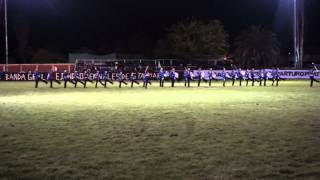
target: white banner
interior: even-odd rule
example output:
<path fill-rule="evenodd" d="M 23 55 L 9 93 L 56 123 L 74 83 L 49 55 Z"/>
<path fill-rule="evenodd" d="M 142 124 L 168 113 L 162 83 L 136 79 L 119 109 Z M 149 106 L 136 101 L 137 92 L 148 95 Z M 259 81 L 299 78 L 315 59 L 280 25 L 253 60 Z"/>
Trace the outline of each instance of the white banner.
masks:
<path fill-rule="evenodd" d="M 286 79 L 310 79 L 310 70 L 279 70 L 280 77 Z M 221 75 L 222 71 L 223 70 L 213 70 L 215 80 L 216 79 L 222 79 Z M 203 70 L 202 73 L 202 78 L 207 79 L 208 79 L 208 74 L 209 70 Z M 268 77 L 268 78 L 272 78 L 271 72 L 272 74 L 272 69 L 266 69 Z M 317 79 L 319 78 L 320 80 L 320 71 L 319 71 L 315 73 L 315 78 Z M 256 79 L 259 75 L 259 70 L 254 70 Z M 232 72 L 229 70 L 227 70 L 227 76 L 230 77 L 229 74 Z M 244 78 L 245 72 L 245 70 L 242 70 L 241 72 Z M 192 72 L 194 75 L 197 74 L 198 71 L 196 70 Z M 233 71 L 237 74 L 237 70 Z M 251 73 L 251 70 L 250 71 Z"/>
<path fill-rule="evenodd" d="M 310 71 L 308 70 L 279 70 L 280 77 L 286 79 L 309 79 L 310 77 Z M 21 73 L 7 73 L 5 74 L 0 74 L 0 80 L 9 81 L 30 81 L 34 80 L 34 78 L 33 74 Z M 222 79 L 221 74 L 222 74 L 222 70 L 213 70 L 214 75 L 214 79 Z M 151 80 L 155 80 L 159 78 L 159 73 L 157 72 L 150 73 Z M 208 79 L 208 74 L 209 70 L 203 70 L 202 72 L 201 70 L 202 78 L 207 79 Z M 62 80 L 63 78 L 63 74 L 61 73 L 56 73 L 55 76 L 57 80 Z M 116 74 L 114 73 L 109 73 L 109 78 L 113 80 L 117 79 L 116 78 Z M 183 79 L 183 72 L 178 73 L 180 74 L 176 73 L 176 78 L 179 79 Z M 142 73 L 137 73 L 136 75 L 135 73 L 136 79 L 142 79 L 143 75 Z M 266 69 L 268 76 L 268 78 L 272 78 L 271 74 L 272 70 L 273 69 Z M 320 71 L 319 71 L 315 73 L 315 77 L 316 79 L 320 79 Z M 259 70 L 255 70 L 255 78 L 258 78 L 259 74 Z M 130 74 L 128 73 L 124 73 L 126 79 L 129 79 Z M 230 77 L 231 70 L 227 70 L 227 77 Z M 47 77 L 47 73 L 42 73 L 42 78 L 46 78 Z M 91 73 L 89 78 L 93 79 L 95 76 L 95 74 Z M 197 74 L 197 70 L 191 72 L 192 76 Z M 166 72 L 164 77 L 168 78 L 170 72 Z M 83 79 L 83 73 L 79 73 L 80 80 L 81 79 Z M 241 72 L 244 78 L 245 73 L 244 69 Z M 68 76 L 72 79 L 73 77 L 73 73 L 72 73 Z M 237 74 L 237 71 L 234 72 Z"/>

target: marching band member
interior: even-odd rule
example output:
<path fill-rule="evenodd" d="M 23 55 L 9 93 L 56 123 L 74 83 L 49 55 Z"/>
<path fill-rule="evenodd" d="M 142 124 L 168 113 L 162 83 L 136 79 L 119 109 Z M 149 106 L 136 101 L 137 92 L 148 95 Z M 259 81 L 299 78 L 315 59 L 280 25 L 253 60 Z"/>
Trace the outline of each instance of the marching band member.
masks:
<path fill-rule="evenodd" d="M 148 86 L 149 83 L 151 85 L 150 79 L 150 75 L 149 72 L 146 71 L 143 76 L 143 88 L 144 86 L 147 90 Z"/>
<path fill-rule="evenodd" d="M 79 82 L 84 85 L 84 84 L 80 79 L 78 71 L 75 71 L 74 74 L 72 82 L 73 82 L 74 86 L 74 88 L 77 88 L 77 83 Z"/>
<path fill-rule="evenodd" d="M 313 67 L 310 71 L 310 87 L 314 87 L 313 86 L 314 81 L 318 83 L 320 82 L 319 80 L 315 79 L 316 73 L 317 72 L 316 68 Z"/>
<path fill-rule="evenodd" d="M 131 88 L 133 88 L 134 83 L 138 85 L 141 84 L 136 80 L 136 76 L 134 72 L 131 72 L 130 75 L 129 79 L 131 82 Z"/>
<path fill-rule="evenodd" d="M 35 88 L 38 88 L 38 85 L 39 81 L 44 82 L 46 85 L 48 82 L 46 80 L 42 79 L 41 74 L 38 70 L 37 68 L 34 73 L 35 84 Z"/>
<path fill-rule="evenodd" d="M 264 86 L 266 86 L 266 83 L 268 79 L 268 73 L 265 68 L 264 70 L 263 68 L 263 73 L 262 71 L 263 75 Z"/>
<path fill-rule="evenodd" d="M 69 82 L 73 84 L 73 83 L 70 79 L 70 75 L 67 70 L 64 70 L 63 75 L 64 84 L 64 88 L 67 88 L 67 82 Z"/>
<path fill-rule="evenodd" d="M 173 69 L 171 70 L 169 75 L 171 82 L 171 87 L 174 87 L 175 86 L 176 76 L 175 68 L 171 68 Z"/>
<path fill-rule="evenodd" d="M 123 73 L 122 72 L 121 70 L 117 75 L 117 79 L 119 83 L 119 88 L 121 88 L 122 84 L 122 83 L 126 85 L 128 84 L 124 81 L 124 77 L 125 78 Z"/>
<path fill-rule="evenodd" d="M 202 73 L 201 68 L 198 68 L 198 70 L 196 74 L 196 76 L 198 80 L 198 86 L 199 88 L 202 80 Z"/>
<path fill-rule="evenodd" d="M 101 79 L 100 75 L 101 75 L 99 70 L 97 70 L 95 75 L 94 78 L 96 83 L 95 84 L 95 88 L 99 87 L 98 86 L 98 82 L 99 83 L 104 86 L 106 85 L 101 81 Z"/>
<path fill-rule="evenodd" d="M 259 80 L 259 86 L 262 86 L 262 82 L 264 78 L 264 74 L 260 68 L 259 72 L 259 76 L 258 74 Z"/>
<path fill-rule="evenodd" d="M 252 70 L 250 72 L 250 77 L 252 82 L 252 86 L 255 86 L 255 72 L 254 74 L 255 69 L 253 67 Z"/>
<path fill-rule="evenodd" d="M 215 73 L 214 73 L 212 68 L 210 68 L 208 74 L 209 87 L 211 87 L 211 85 L 215 75 Z"/>
<path fill-rule="evenodd" d="M 238 68 L 237 75 L 237 77 L 239 81 L 239 85 L 242 86 L 242 81 L 244 78 L 243 77 L 241 68 Z"/>
<path fill-rule="evenodd" d="M 246 86 L 248 86 L 248 84 L 250 80 L 250 71 L 248 68 L 245 73 Z"/>
<path fill-rule="evenodd" d="M 190 74 L 187 67 L 186 67 L 184 71 L 184 83 L 185 81 L 184 85 L 186 88 L 188 84 L 188 87 L 190 87 L 190 83 L 189 76 Z"/>
<path fill-rule="evenodd" d="M 163 69 L 164 68 L 160 68 L 159 75 L 159 82 L 160 80 L 159 84 L 160 82 L 160 87 L 164 87 L 164 83 L 165 73 Z"/>
<path fill-rule="evenodd" d="M 223 82 L 223 87 L 225 87 L 226 79 L 227 81 L 227 75 L 226 70 L 224 67 L 222 72 L 221 75 Z"/>
<path fill-rule="evenodd" d="M 233 68 L 232 69 L 230 75 L 230 77 L 232 81 L 232 85 L 233 87 L 236 80 L 236 74 Z"/>
<path fill-rule="evenodd" d="M 275 82 L 276 82 L 276 86 L 280 85 L 278 83 L 280 79 L 279 68 L 276 69 L 273 69 L 272 72 L 272 77 L 273 81 L 272 85 L 273 87 Z"/>
<path fill-rule="evenodd" d="M 87 86 L 86 87 L 87 83 L 88 82 L 93 83 L 93 82 L 90 78 L 90 73 L 89 69 L 85 71 L 84 72 L 84 79 L 83 84 L 85 89 Z"/>
<path fill-rule="evenodd" d="M 56 77 L 54 72 L 51 68 L 48 73 L 47 79 L 50 83 L 50 88 L 53 88 L 53 82 L 58 83 L 56 84 L 61 84 L 61 82 L 57 80 L 56 81 Z"/>
<path fill-rule="evenodd" d="M 104 86 L 106 89 L 108 81 L 110 84 L 113 84 L 113 80 L 112 82 L 109 78 L 109 74 L 107 70 L 105 70 L 103 74 Z"/>

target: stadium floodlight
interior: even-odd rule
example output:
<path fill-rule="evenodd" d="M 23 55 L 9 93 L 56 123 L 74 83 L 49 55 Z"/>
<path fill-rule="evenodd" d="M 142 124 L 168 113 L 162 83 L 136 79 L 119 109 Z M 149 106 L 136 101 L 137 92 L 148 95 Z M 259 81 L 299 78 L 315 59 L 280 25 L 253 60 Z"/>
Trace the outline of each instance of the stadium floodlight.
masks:
<path fill-rule="evenodd" d="M 8 71 L 9 56 L 8 45 L 8 30 L 7 15 L 7 0 L 4 0 L 4 11 L 5 15 L 4 13 L 5 19 L 5 48 L 6 58 L 5 56 L 6 60 L 6 67 L 5 71 Z"/>
<path fill-rule="evenodd" d="M 294 6 L 293 4 L 294 12 L 294 36 L 294 64 L 295 68 L 302 68 L 303 66 L 303 56 L 304 50 L 303 52 L 304 42 L 304 0 L 293 0 Z"/>

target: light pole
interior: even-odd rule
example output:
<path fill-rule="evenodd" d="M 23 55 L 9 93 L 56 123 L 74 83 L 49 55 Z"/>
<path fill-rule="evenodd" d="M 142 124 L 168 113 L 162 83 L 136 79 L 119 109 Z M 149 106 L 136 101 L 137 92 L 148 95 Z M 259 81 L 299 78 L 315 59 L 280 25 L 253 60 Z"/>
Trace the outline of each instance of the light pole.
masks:
<path fill-rule="evenodd" d="M 294 50 L 294 64 L 295 68 L 302 68 L 303 66 L 303 56 L 304 50 L 303 52 L 304 44 L 304 0 L 293 0 L 294 6 Z"/>
<path fill-rule="evenodd" d="M 5 18 L 5 42 L 6 46 L 5 44 L 6 50 L 6 69 L 4 70 L 8 71 L 9 56 L 8 47 L 8 30 L 7 23 L 8 25 L 7 20 L 7 0 L 4 0 L 4 4 Z"/>

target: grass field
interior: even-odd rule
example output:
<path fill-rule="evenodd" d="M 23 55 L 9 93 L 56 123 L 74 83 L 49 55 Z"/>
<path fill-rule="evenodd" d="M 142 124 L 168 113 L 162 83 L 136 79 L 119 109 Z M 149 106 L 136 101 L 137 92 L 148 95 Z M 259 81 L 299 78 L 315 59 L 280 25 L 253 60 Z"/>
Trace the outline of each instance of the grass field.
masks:
<path fill-rule="evenodd" d="M 132 89 L 128 87 L 120 89 L 113 87 L 95 89 L 92 85 L 86 89 L 61 88 L 50 89 L 42 83 L 39 89 L 33 89 L 34 84 L 26 82 L 17 83 L 11 82 L 0 82 L 0 179 L 144 179 L 148 180 L 155 179 L 193 180 L 204 179 L 220 180 L 237 179 L 247 180 L 252 179 L 284 180 L 288 179 L 311 180 L 320 180 L 320 86 L 309 88 L 309 81 L 286 81 L 280 83 L 280 87 L 221 87 L 221 83 L 211 88 L 206 87 L 185 89 L 182 85 L 174 89 L 168 87 L 161 89 L 154 85 L 147 90 L 140 87 Z"/>

